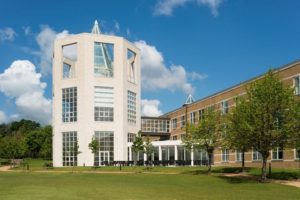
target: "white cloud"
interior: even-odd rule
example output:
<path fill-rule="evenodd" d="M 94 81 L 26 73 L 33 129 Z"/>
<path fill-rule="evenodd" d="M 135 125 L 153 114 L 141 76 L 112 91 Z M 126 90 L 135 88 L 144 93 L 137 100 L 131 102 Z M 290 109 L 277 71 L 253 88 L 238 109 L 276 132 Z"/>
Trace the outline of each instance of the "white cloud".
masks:
<path fill-rule="evenodd" d="M 0 124 L 5 123 L 7 122 L 7 118 L 6 114 L 2 111 L 0 109 Z"/>
<path fill-rule="evenodd" d="M 121 30 L 120 29 L 120 25 L 118 21 L 114 21 L 114 29 L 117 31 Z"/>
<path fill-rule="evenodd" d="M 142 116 L 146 116 L 155 117 L 162 115 L 162 111 L 160 110 L 159 109 L 160 101 L 156 99 L 149 100 L 145 99 L 141 100 L 142 111 L 140 112 L 142 112 Z"/>
<path fill-rule="evenodd" d="M 7 27 L 3 29 L 0 29 L 0 42 L 3 41 L 13 41 L 15 38 L 17 34 L 16 33 L 12 28 L 8 27 Z"/>
<path fill-rule="evenodd" d="M 126 28 L 126 32 L 127 36 L 131 36 L 131 32 L 129 28 Z"/>
<path fill-rule="evenodd" d="M 185 5 L 190 2 L 191 3 L 196 3 L 200 6 L 208 6 L 211 10 L 212 15 L 214 16 L 218 16 L 218 9 L 221 4 L 224 0 L 158 0 L 158 1 L 155 6 L 154 13 L 154 15 L 162 15 L 171 16 L 176 8 L 181 7 Z"/>
<path fill-rule="evenodd" d="M 15 100 L 16 107 L 19 114 L 12 115 L 12 118 L 17 116 L 17 118 L 27 118 L 38 121 L 44 124 L 50 123 L 51 119 L 51 100 L 44 97 L 44 91 L 47 85 L 47 84 L 41 81 L 41 74 L 36 72 L 36 68 L 30 61 L 26 60 L 18 60 L 13 62 L 9 68 L 4 71 L 4 73 L 0 74 L 0 91 L 10 98 Z"/>
<path fill-rule="evenodd" d="M 32 32 L 30 26 L 25 26 L 21 28 L 24 30 L 24 34 L 27 36 L 31 34 Z"/>
<path fill-rule="evenodd" d="M 62 31 L 63 32 L 58 33 L 46 25 L 41 27 L 41 32 L 37 35 L 36 40 L 39 46 L 40 50 L 36 54 L 40 56 L 40 61 L 41 73 L 44 74 L 42 75 L 51 74 L 52 64 L 52 60 L 53 48 L 54 40 L 59 38 L 63 38 L 71 34 L 66 30 Z"/>
<path fill-rule="evenodd" d="M 192 85 L 188 80 L 189 78 L 189 73 L 195 80 L 195 77 L 199 78 L 204 76 L 194 72 L 187 72 L 183 66 L 179 65 L 172 65 L 169 67 L 165 66 L 163 57 L 162 53 L 157 50 L 155 46 L 152 46 L 141 40 L 134 43 L 141 51 L 141 62 L 142 86 L 144 90 L 149 90 L 166 89 L 172 91 L 180 90 L 187 94 L 193 93 L 194 89 Z"/>

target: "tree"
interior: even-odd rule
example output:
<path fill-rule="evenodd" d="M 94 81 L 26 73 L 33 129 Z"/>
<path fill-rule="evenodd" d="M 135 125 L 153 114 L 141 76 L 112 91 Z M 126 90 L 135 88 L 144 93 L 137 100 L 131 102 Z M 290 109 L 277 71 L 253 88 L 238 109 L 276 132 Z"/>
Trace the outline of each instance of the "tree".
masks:
<path fill-rule="evenodd" d="M 232 112 L 227 115 L 227 122 L 226 137 L 224 138 L 223 145 L 228 148 L 237 150 L 241 152 L 242 156 L 242 170 L 244 173 L 245 165 L 245 152 L 252 148 L 251 141 L 250 142 L 251 136 L 251 127 L 248 122 L 247 120 L 249 113 L 249 104 L 244 98 L 240 98 L 236 100 L 236 106 L 237 107 L 233 108 Z"/>
<path fill-rule="evenodd" d="M 79 151 L 79 149 L 78 140 L 76 139 L 74 143 L 74 145 L 75 146 L 71 147 L 71 151 L 77 159 L 75 159 L 77 160 L 73 159 L 72 167 L 73 165 L 72 170 L 72 174 L 74 171 L 75 166 L 77 166 L 78 155 L 82 153 L 83 152 Z"/>
<path fill-rule="evenodd" d="M 262 155 L 262 169 L 261 180 L 265 182 L 267 173 L 266 169 L 267 167 L 267 159 L 270 155 L 270 151 L 278 147 L 283 148 L 286 144 L 297 136 L 297 130 L 299 126 L 299 120 L 298 115 L 299 111 L 299 107 L 294 95 L 292 88 L 286 87 L 272 71 L 269 71 L 264 77 L 253 82 L 247 90 L 247 99 L 249 103 L 249 110 L 247 120 L 247 122 L 251 128 L 251 135 L 250 142 L 255 150 L 256 150 Z"/>
<path fill-rule="evenodd" d="M 137 159 L 138 155 L 138 152 L 143 152 L 144 149 L 143 142 L 141 135 L 141 131 L 139 131 L 137 136 L 133 142 L 132 145 L 132 150 L 135 154 L 134 159 L 135 166 L 136 164 Z"/>
<path fill-rule="evenodd" d="M 52 126 L 50 125 L 48 125 L 42 128 L 43 138 L 42 148 L 40 150 L 39 156 L 45 159 L 52 159 L 52 140 L 53 136 L 52 131 Z"/>
<path fill-rule="evenodd" d="M 211 171 L 212 160 L 213 154 L 215 148 L 218 144 L 219 135 L 220 117 L 219 112 L 214 110 L 211 107 L 204 112 L 204 119 L 201 120 L 198 124 L 199 125 L 190 124 L 192 125 L 187 126 L 187 135 L 184 140 L 183 138 L 183 142 L 186 146 L 190 146 L 192 145 L 194 149 L 196 148 L 201 149 L 205 149 L 208 155 L 208 173 L 212 172 Z"/>
<path fill-rule="evenodd" d="M 98 140 L 93 137 L 91 142 L 90 142 L 88 146 L 89 146 L 89 148 L 92 152 L 95 156 L 96 155 L 99 153 L 100 145 L 98 141 Z M 95 159 L 93 164 L 94 168 L 96 167 L 95 163 Z"/>
<path fill-rule="evenodd" d="M 148 158 L 149 159 L 150 156 L 151 158 L 151 155 L 154 151 L 154 147 L 151 142 L 149 136 L 147 136 L 146 140 L 143 146 L 144 148 L 143 152 L 146 154 L 147 160 Z M 147 165 L 148 167 L 150 163 L 149 160 L 148 160 Z"/>
<path fill-rule="evenodd" d="M 2 137 L 0 146 L 1 148 L 1 153 L 3 158 L 7 158 L 11 159 L 13 164 L 15 164 L 15 159 L 19 158 L 23 158 L 24 153 L 26 148 L 25 147 L 24 142 L 22 139 L 22 138 L 15 136 L 7 136 L 3 138 Z"/>

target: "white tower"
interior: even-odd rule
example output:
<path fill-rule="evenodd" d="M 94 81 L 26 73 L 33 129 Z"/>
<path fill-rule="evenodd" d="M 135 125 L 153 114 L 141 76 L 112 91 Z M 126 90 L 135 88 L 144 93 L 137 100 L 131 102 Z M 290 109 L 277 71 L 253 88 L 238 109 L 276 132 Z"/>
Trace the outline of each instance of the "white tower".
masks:
<path fill-rule="evenodd" d="M 54 45 L 53 64 L 53 160 L 54 166 L 70 166 L 74 165 L 83 166 L 92 166 L 93 164 L 100 165 L 106 162 L 127 160 L 127 145 L 128 135 L 137 134 L 140 128 L 140 53 L 138 48 L 123 38 L 115 36 L 102 35 L 96 20 L 91 33 L 83 33 L 56 40 Z M 100 145 L 99 154 L 93 155 L 88 147 L 93 137 L 97 139 Z M 74 152 L 74 147 L 77 141 L 79 147 L 79 151 L 83 152 L 77 156 Z"/>

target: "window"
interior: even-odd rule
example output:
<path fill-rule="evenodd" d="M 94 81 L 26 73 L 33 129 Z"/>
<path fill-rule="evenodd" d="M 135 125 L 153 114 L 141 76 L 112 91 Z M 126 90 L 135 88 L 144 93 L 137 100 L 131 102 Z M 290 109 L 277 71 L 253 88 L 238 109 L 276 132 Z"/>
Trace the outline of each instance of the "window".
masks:
<path fill-rule="evenodd" d="M 70 88 L 66 88 L 62 89 L 62 121 L 65 122 L 76 122 L 77 120 L 77 89 L 76 87 L 72 87 Z"/>
<path fill-rule="evenodd" d="M 127 103 L 128 109 L 128 122 L 132 124 L 135 124 L 136 122 L 136 93 L 133 92 L 128 90 L 128 105 Z"/>
<path fill-rule="evenodd" d="M 195 112 L 191 112 L 193 113 L 190 113 L 190 123 L 193 124 L 195 123 Z"/>
<path fill-rule="evenodd" d="M 71 132 L 64 132 L 62 133 L 63 137 L 62 145 L 63 151 L 62 149 L 63 155 L 62 157 L 63 161 L 63 166 L 77 166 L 77 156 L 75 152 L 75 148 L 77 143 L 77 132 L 73 132 L 75 131 Z"/>
<path fill-rule="evenodd" d="M 242 160 L 242 151 L 238 150 L 236 152 L 236 160 L 237 162 L 241 162 Z"/>
<path fill-rule="evenodd" d="M 100 42 L 95 42 L 94 45 L 94 72 L 96 76 L 107 77 L 113 77 L 113 55 L 114 48 L 113 44 L 102 43 Z"/>
<path fill-rule="evenodd" d="M 72 78 L 73 77 L 73 73 L 72 70 L 73 72 L 71 65 L 64 62 L 63 65 L 63 79 Z"/>
<path fill-rule="evenodd" d="M 294 81 L 295 95 L 300 95 L 300 77 L 298 76 L 294 77 L 294 78 L 293 82 Z"/>
<path fill-rule="evenodd" d="M 134 83 L 136 83 L 136 71 L 135 66 L 136 68 L 135 63 L 136 53 L 128 49 L 127 50 L 127 63 L 128 67 L 127 69 L 128 77 L 128 81 Z"/>
<path fill-rule="evenodd" d="M 95 156 L 95 165 L 98 166 L 102 164 L 104 163 L 102 162 L 109 162 L 114 161 L 114 133 L 109 131 L 95 131 L 95 138 L 99 143 L 99 153 L 93 156 Z"/>
<path fill-rule="evenodd" d="M 141 124 L 142 132 L 160 133 L 168 133 L 169 131 L 170 121 L 167 119 L 151 118 L 144 118 L 144 116 L 141 120 Z"/>
<path fill-rule="evenodd" d="M 176 129 L 177 127 L 177 118 L 173 119 L 172 120 L 172 129 Z"/>
<path fill-rule="evenodd" d="M 200 110 L 199 111 L 199 121 L 205 120 L 204 119 L 205 111 L 206 110 L 202 109 Z"/>
<path fill-rule="evenodd" d="M 204 161 L 208 160 L 208 155 L 206 151 L 202 149 L 199 149 L 195 148 L 194 151 L 194 160 L 197 160 Z"/>
<path fill-rule="evenodd" d="M 172 139 L 173 140 L 177 140 L 177 136 L 172 136 L 171 140 Z"/>
<path fill-rule="evenodd" d="M 132 133 L 128 133 L 128 142 L 134 142 L 135 138 L 136 138 L 136 134 Z"/>
<path fill-rule="evenodd" d="M 228 101 L 224 101 L 222 102 L 221 103 L 221 113 L 223 114 L 227 114 L 228 112 Z"/>
<path fill-rule="evenodd" d="M 262 156 L 261 153 L 257 152 L 259 151 L 254 150 L 252 153 L 252 160 L 254 161 L 258 161 L 262 160 Z"/>
<path fill-rule="evenodd" d="M 300 148 L 296 148 L 295 151 L 295 159 L 298 160 L 300 159 Z"/>
<path fill-rule="evenodd" d="M 229 158 L 229 150 L 227 149 L 223 149 L 222 152 L 222 161 L 224 162 L 228 162 Z"/>
<path fill-rule="evenodd" d="M 114 121 L 114 94 L 113 87 L 101 87 L 98 86 L 94 87 L 94 120 L 97 121 Z"/>
<path fill-rule="evenodd" d="M 283 158 L 283 149 L 281 148 L 276 148 L 272 150 L 272 160 L 282 160 Z"/>
<path fill-rule="evenodd" d="M 185 116 L 181 116 L 180 119 L 180 126 L 181 128 L 185 127 Z"/>

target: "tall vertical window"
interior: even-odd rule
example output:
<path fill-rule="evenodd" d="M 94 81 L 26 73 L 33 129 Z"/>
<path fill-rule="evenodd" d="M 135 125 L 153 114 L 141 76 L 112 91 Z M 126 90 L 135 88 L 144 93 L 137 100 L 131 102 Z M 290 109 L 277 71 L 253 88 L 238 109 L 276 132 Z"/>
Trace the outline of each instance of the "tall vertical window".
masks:
<path fill-rule="evenodd" d="M 62 121 L 65 122 L 76 122 L 77 120 L 77 89 L 76 87 L 72 87 L 70 88 L 63 88 L 62 91 Z"/>
<path fill-rule="evenodd" d="M 272 160 L 282 160 L 283 158 L 283 149 L 281 148 L 276 148 L 272 150 Z"/>
<path fill-rule="evenodd" d="M 205 111 L 206 110 L 202 109 L 200 110 L 199 111 L 199 121 L 205 120 L 204 119 Z"/>
<path fill-rule="evenodd" d="M 257 152 L 259 151 L 254 150 L 252 153 L 252 159 L 253 161 L 257 161 L 262 160 L 262 156 L 261 153 Z"/>
<path fill-rule="evenodd" d="M 114 161 L 114 133 L 109 131 L 95 131 L 95 139 L 98 141 L 99 145 L 99 151 L 98 153 L 94 155 L 95 161 L 95 165 L 97 166 L 105 164 L 105 162 L 109 162 Z"/>
<path fill-rule="evenodd" d="M 172 129 L 176 129 L 177 127 L 177 118 L 173 118 L 175 119 L 172 119 Z"/>
<path fill-rule="evenodd" d="M 236 160 L 237 162 L 241 162 L 242 160 L 242 151 L 238 150 L 236 152 Z"/>
<path fill-rule="evenodd" d="M 135 138 L 136 138 L 136 134 L 132 133 L 128 133 L 128 142 L 134 142 Z"/>
<path fill-rule="evenodd" d="M 223 149 L 222 152 L 222 161 L 224 162 L 228 162 L 229 160 L 229 150 L 227 149 Z"/>
<path fill-rule="evenodd" d="M 300 148 L 296 148 L 295 151 L 295 159 L 298 160 L 300 159 Z"/>
<path fill-rule="evenodd" d="M 180 117 L 180 126 L 181 128 L 185 127 L 185 116 L 184 115 Z"/>
<path fill-rule="evenodd" d="M 94 45 L 94 72 L 96 76 L 107 77 L 113 77 L 113 71 L 114 67 L 113 65 L 114 59 L 114 55 L 113 53 L 114 49 L 114 45 L 112 44 L 103 43 L 99 42 L 95 42 Z"/>
<path fill-rule="evenodd" d="M 190 114 L 190 122 L 191 124 L 195 124 L 196 121 L 194 120 L 196 120 L 195 115 L 197 113 L 193 112 L 191 113 Z"/>
<path fill-rule="evenodd" d="M 77 142 L 77 132 L 73 132 L 75 131 L 71 132 L 63 132 L 62 134 L 63 138 L 62 145 L 63 150 L 62 148 L 63 157 L 62 155 L 63 161 L 63 166 L 77 166 L 77 154 L 75 153 L 75 149 Z"/>
<path fill-rule="evenodd" d="M 135 124 L 136 122 L 136 93 L 133 92 L 128 90 L 128 105 L 127 103 L 128 109 L 128 122 L 132 124 Z"/>
<path fill-rule="evenodd" d="M 221 113 L 223 114 L 227 114 L 229 109 L 228 108 L 228 101 L 222 101 L 221 104 Z"/>
<path fill-rule="evenodd" d="M 72 78 L 73 77 L 73 73 L 72 66 L 69 64 L 64 62 L 63 65 L 63 79 Z"/>
<path fill-rule="evenodd" d="M 114 94 L 113 87 L 101 87 L 98 86 L 94 87 L 94 117 L 95 121 L 114 121 Z"/>
<path fill-rule="evenodd" d="M 297 77 L 294 77 L 293 81 L 294 81 L 295 95 L 300 95 L 300 77 L 299 76 L 295 76 Z"/>
<path fill-rule="evenodd" d="M 127 64 L 128 68 L 127 66 L 128 80 L 129 82 L 136 83 L 136 63 L 135 65 L 136 59 L 135 60 L 136 56 L 136 53 L 128 49 L 127 50 Z"/>
<path fill-rule="evenodd" d="M 65 79 L 71 78 L 74 77 L 75 71 L 75 67 L 77 60 L 77 44 L 76 43 L 72 44 L 64 45 L 62 48 L 62 59 L 63 63 L 62 70 L 62 78 Z"/>

